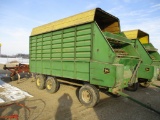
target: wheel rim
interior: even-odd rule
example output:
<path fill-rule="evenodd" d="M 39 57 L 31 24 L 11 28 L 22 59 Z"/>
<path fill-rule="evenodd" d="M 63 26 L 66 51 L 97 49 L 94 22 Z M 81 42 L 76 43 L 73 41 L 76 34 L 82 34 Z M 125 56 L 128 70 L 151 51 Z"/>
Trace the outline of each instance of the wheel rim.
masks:
<path fill-rule="evenodd" d="M 47 84 L 47 89 L 51 89 L 52 87 L 52 81 L 50 80 L 48 80 L 46 84 Z"/>
<path fill-rule="evenodd" d="M 37 86 L 40 86 L 41 82 L 39 78 L 37 80 Z"/>
<path fill-rule="evenodd" d="M 88 90 L 84 90 L 82 93 L 82 100 L 87 103 L 89 103 L 91 99 L 91 94 Z"/>

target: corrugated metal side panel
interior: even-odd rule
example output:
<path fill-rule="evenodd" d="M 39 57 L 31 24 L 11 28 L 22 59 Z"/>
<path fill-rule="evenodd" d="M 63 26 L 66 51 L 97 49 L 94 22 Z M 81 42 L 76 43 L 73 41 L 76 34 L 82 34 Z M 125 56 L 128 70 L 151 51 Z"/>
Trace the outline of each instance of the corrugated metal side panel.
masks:
<path fill-rule="evenodd" d="M 65 77 L 78 79 L 85 80 L 89 80 L 89 63 L 91 56 L 91 43 L 92 37 L 91 39 L 92 33 L 92 25 L 90 22 L 89 24 L 85 24 L 83 25 L 65 29 L 57 31 L 31 37 L 30 38 L 30 59 L 31 71 L 38 73 L 51 75 Z"/>

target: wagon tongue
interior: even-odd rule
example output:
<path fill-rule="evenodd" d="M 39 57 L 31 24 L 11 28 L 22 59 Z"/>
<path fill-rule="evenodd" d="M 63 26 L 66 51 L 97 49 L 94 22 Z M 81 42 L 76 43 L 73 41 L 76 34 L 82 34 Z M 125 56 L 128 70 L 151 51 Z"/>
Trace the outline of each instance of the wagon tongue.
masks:
<path fill-rule="evenodd" d="M 139 101 L 124 93 L 120 91 L 117 91 L 119 95 L 120 95 L 129 99 L 138 104 L 142 106 L 155 112 L 160 115 L 160 111 L 157 110 L 148 105 L 145 104 Z"/>
<path fill-rule="evenodd" d="M 130 81 L 131 84 L 135 83 L 136 78 L 135 80 L 134 77 L 135 77 L 139 67 L 142 61 L 140 60 L 138 64 L 136 66 L 134 70 L 131 78 Z"/>

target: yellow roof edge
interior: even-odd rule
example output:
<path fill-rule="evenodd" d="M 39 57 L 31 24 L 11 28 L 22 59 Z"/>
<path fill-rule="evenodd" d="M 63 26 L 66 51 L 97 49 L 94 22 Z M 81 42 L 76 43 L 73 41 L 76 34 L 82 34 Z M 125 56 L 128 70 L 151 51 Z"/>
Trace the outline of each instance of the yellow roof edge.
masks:
<path fill-rule="evenodd" d="M 133 29 L 131 30 L 126 30 L 121 32 L 127 32 L 138 31 L 140 29 Z"/>
<path fill-rule="evenodd" d="M 30 37 L 31 36 L 40 35 L 41 34 L 54 31 L 59 30 L 66 28 L 68 27 L 63 27 L 65 28 L 54 29 L 56 30 L 50 30 L 43 32 L 35 34 L 32 34 L 32 32 L 31 33 Z M 87 22 L 83 22 L 85 23 L 77 24 L 79 25 L 92 22 L 94 21 L 89 21 Z M 33 32 L 33 29 L 35 29 L 34 27 L 32 30 Z M 72 27 L 72 26 L 68 26 L 71 27 Z M 76 25 L 72 25 L 74 26 Z M 40 27 L 40 26 L 39 25 L 39 27 Z"/>
<path fill-rule="evenodd" d="M 73 15 L 69 17 L 64 18 L 56 21 L 52 22 L 36 27 L 32 29 L 31 36 L 32 36 L 48 32 L 57 30 L 73 26 L 78 25 L 79 25 L 92 22 L 94 21 L 95 15 L 97 10 L 101 12 L 105 15 L 106 13 L 109 17 L 110 15 L 114 20 L 118 21 L 119 29 L 120 32 L 120 23 L 118 18 L 114 16 L 109 13 L 106 12 L 100 8 L 94 8 L 96 9 L 92 9 L 84 12 L 79 13 L 75 15 Z"/>
<path fill-rule="evenodd" d="M 74 15 L 64 18 L 51 22 L 50 22 L 46 24 L 41 25 L 32 29 L 31 36 L 47 32 L 60 29 L 72 26 L 74 26 L 73 22 L 72 22 L 74 18 L 76 22 L 76 17 L 79 17 L 84 14 L 92 14 L 92 16 L 93 18 L 88 18 L 89 20 L 86 19 L 85 21 L 84 18 L 82 23 L 80 20 L 79 24 L 83 24 L 85 23 L 92 22 L 94 19 L 93 12 L 94 14 L 96 10 L 97 9 L 99 8 L 94 8 L 96 9 L 93 9 L 83 12 L 79 13 L 75 15 Z M 67 25 L 67 22 L 70 23 Z M 65 21 L 67 20 L 67 21 L 66 23 Z M 66 24 L 66 25 L 62 25 L 65 24 Z M 55 26 L 56 28 L 53 27 Z M 50 30 L 49 28 L 50 26 Z M 77 23 L 78 25 L 78 22 Z M 76 26 L 76 23 L 75 24 Z"/>
<path fill-rule="evenodd" d="M 47 24 L 53 23 L 53 22 L 57 22 L 58 21 L 75 16 L 76 15 L 82 14 L 88 12 L 88 11 L 92 11 L 92 10 L 100 9 L 100 8 L 94 8 L 95 9 L 88 10 L 80 13 L 78 13 L 64 18 L 59 19 L 36 27 L 35 28 L 37 28 L 44 25 L 47 25 Z M 34 28 L 33 29 L 34 29 Z"/>
<path fill-rule="evenodd" d="M 138 39 L 142 42 L 140 43 L 149 43 L 149 34 L 139 29 L 136 29 L 132 30 L 122 31 L 122 33 L 124 33 L 127 38 L 132 39 Z"/>
<path fill-rule="evenodd" d="M 134 29 L 130 30 L 126 30 L 121 32 L 128 32 L 135 31 L 142 32 L 147 35 L 149 36 L 149 34 L 145 32 L 140 29 Z"/>

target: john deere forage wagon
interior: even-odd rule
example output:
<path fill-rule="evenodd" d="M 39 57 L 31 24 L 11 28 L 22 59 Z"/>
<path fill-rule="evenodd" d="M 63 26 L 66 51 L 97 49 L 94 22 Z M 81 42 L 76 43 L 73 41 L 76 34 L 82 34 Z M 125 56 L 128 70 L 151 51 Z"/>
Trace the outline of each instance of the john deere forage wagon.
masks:
<path fill-rule="evenodd" d="M 149 86 L 151 82 L 158 79 L 160 76 L 160 56 L 156 49 L 154 47 L 150 42 L 149 44 L 149 34 L 146 33 L 140 30 L 128 30 L 130 31 L 125 31 L 123 32 L 125 36 L 129 39 L 135 40 L 133 42 L 136 49 L 140 55 L 141 59 L 142 59 L 142 63 L 139 68 L 138 71 L 138 80 L 142 86 L 147 87 Z"/>
<path fill-rule="evenodd" d="M 59 83 L 57 78 L 61 78 L 65 81 L 69 79 L 73 82 L 82 82 L 83 84 L 79 91 L 79 99 L 82 104 L 88 107 L 91 107 L 98 103 L 99 97 L 99 93 L 97 88 L 107 88 L 108 91 L 114 94 L 118 94 L 122 89 L 131 85 L 137 81 L 136 76 L 137 70 L 141 62 L 139 59 L 139 55 L 136 51 L 134 47 L 132 46 L 131 41 L 126 38 L 115 35 L 113 33 L 120 33 L 120 26 L 119 19 L 108 13 L 98 8 L 92 10 L 85 12 L 63 19 L 40 26 L 33 29 L 30 38 L 30 71 L 37 74 L 36 80 L 36 84 L 39 89 L 43 89 L 46 88 L 48 92 L 52 93 L 56 92 L 59 88 Z"/>

